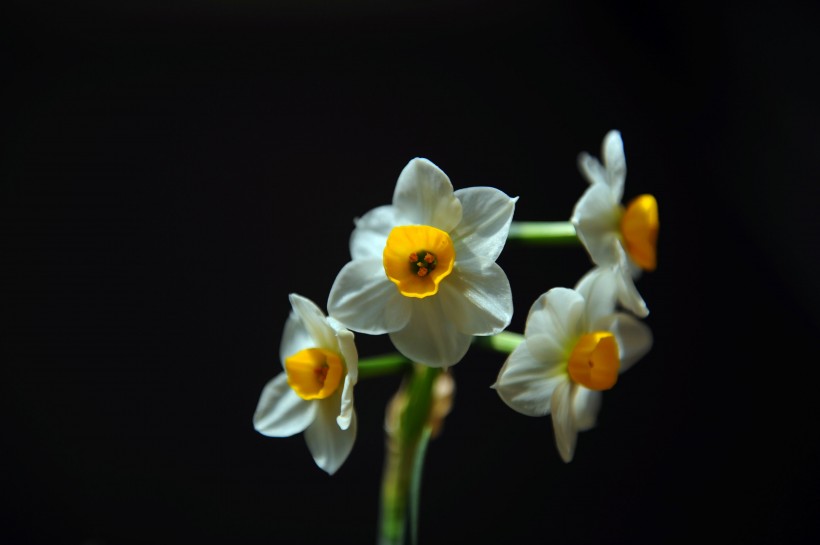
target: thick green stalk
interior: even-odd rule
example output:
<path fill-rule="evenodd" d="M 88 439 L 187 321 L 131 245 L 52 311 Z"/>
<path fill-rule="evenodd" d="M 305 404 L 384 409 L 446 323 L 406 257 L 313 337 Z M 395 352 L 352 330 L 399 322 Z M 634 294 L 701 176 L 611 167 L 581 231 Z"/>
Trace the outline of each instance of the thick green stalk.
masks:
<path fill-rule="evenodd" d="M 386 456 L 382 482 L 380 519 L 379 524 L 379 545 L 404 545 L 406 537 L 407 516 L 412 511 L 417 513 L 417 507 L 410 503 L 418 500 L 418 485 L 423 462 L 418 455 L 425 450 L 426 442 L 430 435 L 429 417 L 433 401 L 433 385 L 441 370 L 414 363 L 411 372 L 394 399 L 388 413 L 387 426 Z M 416 528 L 412 527 L 411 532 L 415 542 Z"/>
<path fill-rule="evenodd" d="M 508 240 L 518 242 L 523 244 L 542 245 L 576 245 L 580 243 L 573 225 L 569 222 L 529 222 L 513 221 L 510 226 Z"/>

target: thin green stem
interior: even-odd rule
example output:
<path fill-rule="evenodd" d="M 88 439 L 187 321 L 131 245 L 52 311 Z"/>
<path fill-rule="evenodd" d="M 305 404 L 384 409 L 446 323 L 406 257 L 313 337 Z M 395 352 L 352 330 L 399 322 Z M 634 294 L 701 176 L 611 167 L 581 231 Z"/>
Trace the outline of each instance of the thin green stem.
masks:
<path fill-rule="evenodd" d="M 489 336 L 474 337 L 474 344 L 483 348 L 507 354 L 511 353 L 524 339 L 524 335 L 517 333 L 507 331 L 503 331 L 497 334 Z"/>
<path fill-rule="evenodd" d="M 507 239 L 525 244 L 542 245 L 576 245 L 580 243 L 573 225 L 569 221 L 559 222 L 532 222 L 512 221 Z"/>
<path fill-rule="evenodd" d="M 359 378 L 363 379 L 399 373 L 410 369 L 411 361 L 399 353 L 389 353 L 360 359 L 358 363 L 359 373 Z"/>

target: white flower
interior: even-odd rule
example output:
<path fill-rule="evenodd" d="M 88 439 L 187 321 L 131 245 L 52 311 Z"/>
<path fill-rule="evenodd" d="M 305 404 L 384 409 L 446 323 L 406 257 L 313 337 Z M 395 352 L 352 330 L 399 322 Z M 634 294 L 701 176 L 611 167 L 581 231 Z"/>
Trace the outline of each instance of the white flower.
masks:
<path fill-rule="evenodd" d="M 317 465 L 331 475 L 336 472 L 351 452 L 356 435 L 356 414 L 354 409 L 353 390 L 358 378 L 358 357 L 353 334 L 332 318 L 327 318 L 318 306 L 308 299 L 296 294 L 289 295 L 292 311 L 285 324 L 280 345 L 280 356 L 284 371 L 268 382 L 262 391 L 253 419 L 255 430 L 269 437 L 288 437 L 303 431 L 307 445 Z"/>
<path fill-rule="evenodd" d="M 614 386 L 620 373 L 624 372 L 651 348 L 652 338 L 649 328 L 630 313 L 614 312 L 615 290 L 611 275 L 599 275 L 586 278 L 573 289 L 553 288 L 537 299 L 529 311 L 523 341 L 513 350 L 504 364 L 493 387 L 505 403 L 516 411 L 529 416 L 543 416 L 551 414 L 556 442 L 560 455 L 565 462 L 572 461 L 578 432 L 588 430 L 595 425 L 603 391 Z"/>
<path fill-rule="evenodd" d="M 618 285 L 618 298 L 623 306 L 639 316 L 644 317 L 650 313 L 633 282 L 643 271 L 653 271 L 656 266 L 656 249 L 659 223 L 657 202 L 652 195 L 639 195 L 625 207 L 621 204 L 626 176 L 626 164 L 621 134 L 613 130 L 606 134 L 602 144 L 603 165 L 595 158 L 586 153 L 581 153 L 578 160 L 579 168 L 590 185 L 575 206 L 571 219 L 580 240 L 586 248 L 595 264 L 604 269 L 610 269 L 620 277 Z"/>
<path fill-rule="evenodd" d="M 448 367 L 459 362 L 468 349 L 474 335 L 494 335 L 509 325 L 513 309 L 510 285 L 505 273 L 495 262 L 505 244 L 516 201 L 497 189 L 489 187 L 475 187 L 454 191 L 449 178 L 429 160 L 415 157 L 401 172 L 394 191 L 392 204 L 375 208 L 357 220 L 350 240 L 351 260 L 340 271 L 330 291 L 328 303 L 329 314 L 354 331 L 375 335 L 388 333 L 397 350 L 413 361 L 435 367 Z"/>

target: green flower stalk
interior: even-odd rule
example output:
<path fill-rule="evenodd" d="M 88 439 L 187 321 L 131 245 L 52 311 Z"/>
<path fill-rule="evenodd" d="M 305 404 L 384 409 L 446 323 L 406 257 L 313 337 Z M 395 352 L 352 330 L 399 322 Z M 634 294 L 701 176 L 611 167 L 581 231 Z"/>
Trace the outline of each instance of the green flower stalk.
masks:
<path fill-rule="evenodd" d="M 579 245 L 580 241 L 576 233 L 575 228 L 569 221 L 563 222 L 531 222 L 513 221 L 510 226 L 508 240 L 524 244 L 533 245 Z"/>
<path fill-rule="evenodd" d="M 524 339 L 524 335 L 508 331 L 504 331 L 495 335 L 483 337 L 476 337 L 474 343 L 476 346 L 505 354 L 511 353 Z"/>
<path fill-rule="evenodd" d="M 386 436 L 386 455 L 382 483 L 378 543 L 382 545 L 402 545 L 406 542 L 408 514 L 410 518 L 410 535 L 412 543 L 417 543 L 418 510 L 422 469 L 428 441 L 440 430 L 444 416 L 449 412 L 452 400 L 453 386 L 452 377 L 443 370 L 415 363 L 388 406 L 385 422 Z"/>
<path fill-rule="evenodd" d="M 411 361 L 399 353 L 390 353 L 381 355 L 364 358 L 359 361 L 359 378 L 364 379 L 394 374 L 411 369 Z"/>

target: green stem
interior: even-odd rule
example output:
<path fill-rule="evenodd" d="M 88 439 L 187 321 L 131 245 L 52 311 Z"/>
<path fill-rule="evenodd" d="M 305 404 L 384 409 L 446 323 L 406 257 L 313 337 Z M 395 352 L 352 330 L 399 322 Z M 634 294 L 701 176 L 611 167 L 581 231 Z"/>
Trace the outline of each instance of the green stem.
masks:
<path fill-rule="evenodd" d="M 394 414 L 388 427 L 386 454 L 381 493 L 381 508 L 379 526 L 379 545 L 403 545 L 405 541 L 407 516 L 411 510 L 412 501 L 418 501 L 417 492 L 413 494 L 413 484 L 418 485 L 418 478 L 423 464 L 418 455 L 424 451 L 429 433 L 429 425 L 428 421 L 433 400 L 433 383 L 442 370 L 415 364 L 398 394 L 398 414 Z M 417 529 L 411 528 L 411 535 L 415 538 Z"/>
<path fill-rule="evenodd" d="M 391 403 L 386 420 L 387 437 L 385 462 L 382 479 L 378 540 L 379 545 L 405 545 L 408 533 L 408 516 L 410 517 L 409 534 L 413 545 L 418 541 L 418 511 L 421 477 L 427 444 L 431 436 L 430 415 L 434 400 L 433 387 L 442 370 L 418 364 L 413 364 L 399 353 L 391 353 L 359 360 L 360 378 L 385 375 L 402 371 L 406 372 L 405 379 Z M 473 342 L 480 347 L 508 354 L 523 341 L 524 335 L 505 331 L 491 336 L 474 337 Z"/>
<path fill-rule="evenodd" d="M 512 221 L 507 239 L 527 244 L 542 245 L 576 245 L 580 243 L 573 225 L 569 221 L 561 222 L 530 222 Z"/>
<path fill-rule="evenodd" d="M 359 379 L 364 379 L 398 373 L 410 369 L 410 360 L 398 353 L 389 353 L 360 359 L 358 363 L 359 373 Z"/>
<path fill-rule="evenodd" d="M 483 348 L 507 354 L 511 353 L 524 339 L 524 335 L 517 333 L 504 331 L 494 335 L 478 337 L 474 337 L 474 344 Z"/>

